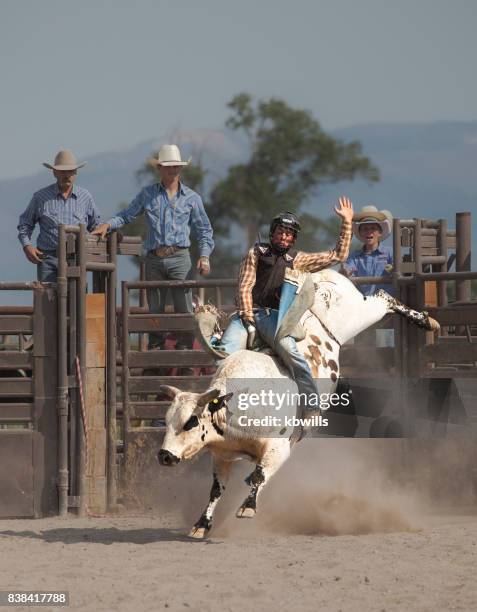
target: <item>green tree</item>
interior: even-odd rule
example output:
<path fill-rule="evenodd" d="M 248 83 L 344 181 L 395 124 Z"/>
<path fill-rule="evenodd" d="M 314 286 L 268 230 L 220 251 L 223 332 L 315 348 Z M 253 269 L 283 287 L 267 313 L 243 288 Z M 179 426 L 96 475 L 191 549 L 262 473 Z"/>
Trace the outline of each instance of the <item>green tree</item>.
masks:
<path fill-rule="evenodd" d="M 325 133 L 309 111 L 291 108 L 282 100 L 273 98 L 255 102 L 249 94 L 241 93 L 233 98 L 228 105 L 232 112 L 226 123 L 227 127 L 243 133 L 248 141 L 250 153 L 247 162 L 230 167 L 227 176 L 213 187 L 210 197 L 210 213 L 213 220 L 214 230 L 220 236 L 228 236 L 232 225 L 236 224 L 246 230 L 247 246 L 254 242 L 258 231 L 267 226 L 274 215 L 283 209 L 299 214 L 310 198 L 324 184 L 361 177 L 371 181 L 379 181 L 379 171 L 362 152 L 361 144 L 357 141 L 346 143 Z M 319 237 L 336 237 L 336 224 L 307 214 L 303 216 L 307 245 L 317 244 Z M 300 238 L 300 245 L 304 248 L 305 244 Z"/>

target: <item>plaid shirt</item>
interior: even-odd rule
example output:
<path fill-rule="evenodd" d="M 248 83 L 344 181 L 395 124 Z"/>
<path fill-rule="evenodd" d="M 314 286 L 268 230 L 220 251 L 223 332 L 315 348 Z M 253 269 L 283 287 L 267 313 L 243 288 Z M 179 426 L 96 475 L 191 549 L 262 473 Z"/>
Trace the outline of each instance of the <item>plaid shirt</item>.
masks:
<path fill-rule="evenodd" d="M 92 196 L 86 189 L 73 185 L 72 191 L 66 200 L 60 192 L 58 184 L 55 183 L 36 192 L 33 196 L 27 208 L 20 216 L 18 227 L 18 237 L 23 247 L 32 244 L 31 238 L 36 224 L 38 223 L 40 230 L 36 246 L 41 250 L 56 250 L 58 243 L 58 224 L 74 225 L 85 224 L 89 232 L 98 225 L 100 220 L 100 215 Z"/>
<path fill-rule="evenodd" d="M 316 272 L 337 263 L 346 261 L 349 251 L 352 235 L 352 223 L 343 220 L 339 236 L 334 250 L 315 253 L 307 253 L 299 251 L 296 255 L 293 264 L 293 268 L 301 271 L 310 272 Z M 258 259 L 261 252 L 259 245 L 255 245 L 248 252 L 240 264 L 239 281 L 236 298 L 236 302 L 238 307 L 240 316 L 253 320 L 253 305 L 252 290 L 255 284 Z M 285 258 L 292 259 L 291 255 L 285 254 Z"/>

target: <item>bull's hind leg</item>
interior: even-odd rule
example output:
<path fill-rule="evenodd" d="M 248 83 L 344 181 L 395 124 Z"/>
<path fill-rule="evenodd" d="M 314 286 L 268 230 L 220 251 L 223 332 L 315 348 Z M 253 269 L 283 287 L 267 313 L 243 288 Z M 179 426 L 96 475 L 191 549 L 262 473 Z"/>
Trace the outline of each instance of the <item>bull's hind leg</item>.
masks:
<path fill-rule="evenodd" d="M 257 463 L 253 472 L 247 477 L 245 481 L 250 487 L 250 492 L 236 513 L 237 518 L 253 518 L 256 513 L 257 502 L 258 496 L 270 479 L 278 470 L 288 458 L 290 454 L 290 445 L 288 440 L 280 440 L 280 445 L 273 447 L 264 454 L 260 463 Z"/>
<path fill-rule="evenodd" d="M 438 331 L 440 327 L 439 323 L 429 315 L 426 311 L 420 312 L 413 309 L 403 304 L 383 290 L 378 290 L 374 296 L 386 300 L 391 311 L 395 312 L 408 319 L 419 327 L 420 327 L 428 331 Z"/>
<path fill-rule="evenodd" d="M 196 538 L 204 538 L 210 530 L 212 525 L 213 514 L 222 494 L 225 489 L 226 484 L 229 475 L 231 463 L 225 461 L 214 459 L 213 472 L 213 483 L 210 492 L 209 501 L 204 511 L 189 533 L 189 536 Z"/>

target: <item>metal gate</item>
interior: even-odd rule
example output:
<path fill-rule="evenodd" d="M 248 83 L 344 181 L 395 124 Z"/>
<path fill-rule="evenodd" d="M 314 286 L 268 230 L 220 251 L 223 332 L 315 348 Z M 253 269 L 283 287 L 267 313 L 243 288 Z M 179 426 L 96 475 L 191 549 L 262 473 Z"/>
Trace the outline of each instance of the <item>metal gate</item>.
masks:
<path fill-rule="evenodd" d="M 56 482 L 57 470 L 57 413 L 56 404 L 57 382 L 57 309 L 56 291 L 53 287 L 36 283 L 0 283 L 0 290 L 33 291 L 33 307 L 0 307 L 0 334 L 9 338 L 0 355 L 0 518 L 13 517 L 38 517 L 58 513 L 58 499 Z M 25 337 L 32 337 L 25 343 Z"/>

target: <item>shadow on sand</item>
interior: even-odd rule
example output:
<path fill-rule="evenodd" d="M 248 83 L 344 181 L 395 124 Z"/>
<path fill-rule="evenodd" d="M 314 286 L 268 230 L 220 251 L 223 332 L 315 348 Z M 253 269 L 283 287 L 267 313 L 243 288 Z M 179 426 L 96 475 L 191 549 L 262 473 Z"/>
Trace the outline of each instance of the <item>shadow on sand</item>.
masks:
<path fill-rule="evenodd" d="M 8 530 L 0 531 L 0 537 L 4 536 L 35 539 L 50 543 L 78 544 L 87 542 L 108 545 L 119 543 L 146 544 L 162 542 L 206 543 L 212 545 L 212 541 L 194 539 L 175 529 L 153 528 L 124 530 L 115 528 L 58 528 L 39 532 L 29 531 L 18 531 Z"/>

